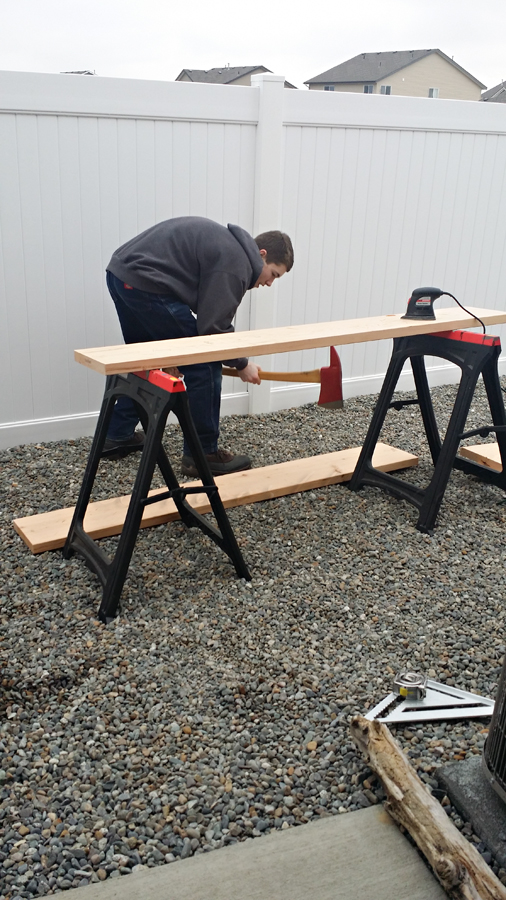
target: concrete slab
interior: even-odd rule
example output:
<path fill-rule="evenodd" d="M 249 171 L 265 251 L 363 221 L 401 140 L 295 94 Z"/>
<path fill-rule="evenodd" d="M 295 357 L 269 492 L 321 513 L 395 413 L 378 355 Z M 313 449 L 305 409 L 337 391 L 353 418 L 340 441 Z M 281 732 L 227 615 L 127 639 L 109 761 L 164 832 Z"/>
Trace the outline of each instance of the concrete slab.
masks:
<path fill-rule="evenodd" d="M 506 867 L 506 805 L 491 786 L 482 769 L 482 756 L 477 756 L 450 764 L 437 770 L 436 775 L 438 782 L 445 790 L 454 805 L 467 821 L 471 823 L 474 833 L 479 836 L 502 867 Z"/>
<path fill-rule="evenodd" d="M 79 895 L 82 900 L 198 900 L 261 900 L 305 900 L 309 897 L 324 900 L 444 900 L 446 895 L 422 859 L 381 806 L 375 806 L 349 814 L 325 818 L 287 831 L 273 833 L 178 862 L 80 888 Z"/>

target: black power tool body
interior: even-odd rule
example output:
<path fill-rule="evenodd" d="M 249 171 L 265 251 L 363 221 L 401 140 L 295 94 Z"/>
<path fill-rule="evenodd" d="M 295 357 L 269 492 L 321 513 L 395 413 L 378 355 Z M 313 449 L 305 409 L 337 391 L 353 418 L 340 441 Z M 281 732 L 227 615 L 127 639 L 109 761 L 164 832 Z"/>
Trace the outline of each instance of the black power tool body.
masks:
<path fill-rule="evenodd" d="M 424 287 L 413 290 L 409 300 L 406 313 L 402 318 L 405 319 L 414 319 L 435 320 L 435 316 L 433 308 L 434 301 L 443 295 L 444 291 L 438 288 L 432 287 Z"/>

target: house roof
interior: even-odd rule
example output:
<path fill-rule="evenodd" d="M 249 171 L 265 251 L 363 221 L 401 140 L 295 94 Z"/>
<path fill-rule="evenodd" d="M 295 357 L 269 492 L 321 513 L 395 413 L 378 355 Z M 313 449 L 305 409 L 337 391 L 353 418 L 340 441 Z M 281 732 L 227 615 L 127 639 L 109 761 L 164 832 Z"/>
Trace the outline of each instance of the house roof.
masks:
<path fill-rule="evenodd" d="M 258 65 L 256 66 L 249 66 L 235 67 L 225 66 L 218 68 L 214 68 L 207 70 L 188 69 L 184 68 L 175 80 L 181 80 L 182 76 L 186 75 L 192 82 L 222 84 L 229 84 L 246 75 L 261 72 L 271 72 L 265 66 Z"/>
<path fill-rule="evenodd" d="M 304 82 L 306 84 L 333 83 L 375 83 L 427 56 L 436 53 L 463 73 L 481 88 L 485 86 L 448 56 L 438 49 L 418 50 L 369 53 L 360 54 Z"/>
<path fill-rule="evenodd" d="M 483 93 L 481 97 L 481 101 L 486 101 L 506 103 L 506 84 L 504 81 L 499 84 L 491 88 Z"/>

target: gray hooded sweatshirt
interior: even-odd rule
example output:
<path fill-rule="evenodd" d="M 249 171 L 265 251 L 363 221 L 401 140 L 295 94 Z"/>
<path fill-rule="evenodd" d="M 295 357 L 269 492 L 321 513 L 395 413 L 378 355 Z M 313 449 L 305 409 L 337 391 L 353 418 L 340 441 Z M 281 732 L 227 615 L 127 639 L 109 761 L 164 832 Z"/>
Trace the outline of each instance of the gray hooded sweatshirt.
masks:
<path fill-rule="evenodd" d="M 241 227 L 230 224 L 226 227 L 203 217 L 181 217 L 160 222 L 124 244 L 113 255 L 106 269 L 131 287 L 147 292 L 172 296 L 186 304 L 196 316 L 198 335 L 233 332 L 232 320 L 245 293 L 256 284 L 263 267 L 263 259 L 253 238 Z M 247 359 L 228 360 L 240 370 L 247 365 Z"/>

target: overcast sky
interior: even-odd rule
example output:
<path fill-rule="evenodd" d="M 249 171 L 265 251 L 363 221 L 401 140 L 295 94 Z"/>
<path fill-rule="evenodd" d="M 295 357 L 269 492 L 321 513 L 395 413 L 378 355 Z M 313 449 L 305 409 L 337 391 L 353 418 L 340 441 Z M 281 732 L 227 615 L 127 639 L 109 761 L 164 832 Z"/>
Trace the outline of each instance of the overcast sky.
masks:
<path fill-rule="evenodd" d="M 89 69 L 102 76 L 164 80 L 174 80 L 183 68 L 210 68 L 224 66 L 262 65 L 302 88 L 304 81 L 362 52 L 439 48 L 489 88 L 506 78 L 506 0 L 484 0 L 480 3 L 463 0 L 378 0 L 301 2 L 297 0 L 259 0 L 255 4 L 238 0 L 45 0 L 0 0 L 0 69 L 39 72 L 55 72 Z"/>

